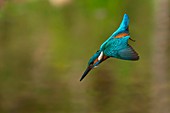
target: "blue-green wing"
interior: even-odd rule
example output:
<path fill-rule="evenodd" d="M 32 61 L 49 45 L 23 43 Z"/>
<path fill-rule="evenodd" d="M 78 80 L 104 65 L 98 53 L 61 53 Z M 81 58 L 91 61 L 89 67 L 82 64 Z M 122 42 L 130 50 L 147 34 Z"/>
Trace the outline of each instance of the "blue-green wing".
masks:
<path fill-rule="evenodd" d="M 117 57 L 117 55 L 118 51 L 126 47 L 122 47 L 127 45 L 126 44 L 122 44 L 122 41 L 119 39 L 115 39 L 113 38 L 111 39 L 105 44 L 103 48 L 104 52 L 105 55 L 111 57 Z"/>
<path fill-rule="evenodd" d="M 103 48 L 104 52 L 105 55 L 111 57 L 122 59 L 127 60 L 138 60 L 139 58 L 138 54 L 137 54 L 133 48 L 128 44 L 128 39 L 131 37 L 127 36 L 129 37 L 119 39 L 115 39 L 113 38 L 108 41 L 104 46 Z"/>
<path fill-rule="evenodd" d="M 126 60 L 138 60 L 139 58 L 139 57 L 136 51 L 129 45 L 127 45 L 127 47 L 123 49 L 119 50 L 117 54 L 118 55 L 117 59 L 118 58 Z"/>

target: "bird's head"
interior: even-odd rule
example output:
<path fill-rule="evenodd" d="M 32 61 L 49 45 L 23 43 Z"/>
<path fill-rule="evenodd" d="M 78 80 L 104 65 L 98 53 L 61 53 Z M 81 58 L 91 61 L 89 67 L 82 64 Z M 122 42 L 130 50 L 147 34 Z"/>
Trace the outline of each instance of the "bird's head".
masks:
<path fill-rule="evenodd" d="M 88 63 L 88 67 L 87 68 L 83 74 L 80 80 L 80 81 L 84 79 L 83 78 L 90 72 L 90 70 L 96 67 L 103 61 L 107 59 L 108 57 L 104 55 L 103 51 L 99 50 L 90 58 L 90 59 Z"/>
<path fill-rule="evenodd" d="M 99 65 L 100 61 L 101 61 L 103 56 L 103 52 L 99 50 L 90 58 L 90 59 L 88 63 L 88 66 L 93 67 L 95 67 Z"/>

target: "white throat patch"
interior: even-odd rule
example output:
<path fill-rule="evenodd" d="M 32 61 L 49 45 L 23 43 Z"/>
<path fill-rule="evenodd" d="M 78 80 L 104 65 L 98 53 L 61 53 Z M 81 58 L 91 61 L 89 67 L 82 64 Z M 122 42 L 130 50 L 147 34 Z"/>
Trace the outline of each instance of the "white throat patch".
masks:
<path fill-rule="evenodd" d="M 99 56 L 98 59 L 99 60 L 101 60 L 103 57 L 103 51 L 102 51 Z"/>

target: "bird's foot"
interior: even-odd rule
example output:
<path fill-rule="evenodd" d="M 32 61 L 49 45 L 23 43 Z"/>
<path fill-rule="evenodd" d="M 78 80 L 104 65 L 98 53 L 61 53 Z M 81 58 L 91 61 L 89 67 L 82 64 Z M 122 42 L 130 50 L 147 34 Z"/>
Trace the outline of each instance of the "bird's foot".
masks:
<path fill-rule="evenodd" d="M 132 41 L 134 42 L 137 41 L 131 38 L 128 38 Z"/>

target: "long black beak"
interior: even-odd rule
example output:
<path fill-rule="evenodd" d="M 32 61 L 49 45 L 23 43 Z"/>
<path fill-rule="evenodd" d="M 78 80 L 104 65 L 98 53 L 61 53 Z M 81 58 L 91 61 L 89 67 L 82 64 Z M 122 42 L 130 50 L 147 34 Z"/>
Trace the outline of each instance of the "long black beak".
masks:
<path fill-rule="evenodd" d="M 90 71 L 90 70 L 94 67 L 91 66 L 87 67 L 87 68 L 83 74 L 80 80 L 81 82 L 84 78 Z"/>

